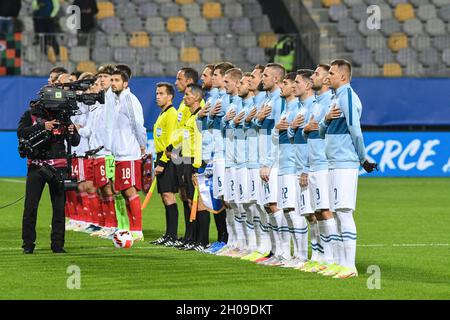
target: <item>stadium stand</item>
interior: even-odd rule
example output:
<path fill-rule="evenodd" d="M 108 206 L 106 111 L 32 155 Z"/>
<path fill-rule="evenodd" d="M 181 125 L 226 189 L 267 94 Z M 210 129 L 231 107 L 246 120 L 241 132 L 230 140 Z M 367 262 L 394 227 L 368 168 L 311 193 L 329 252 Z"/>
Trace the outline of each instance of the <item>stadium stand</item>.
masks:
<path fill-rule="evenodd" d="M 391 77 L 396 76 L 450 76 L 449 70 L 441 66 L 448 61 L 448 54 L 450 46 L 448 23 L 450 19 L 450 1 L 442 0 L 305 0 L 303 2 L 322 32 L 321 43 L 321 51 L 327 54 L 321 54 L 320 61 L 327 61 L 334 57 L 345 57 L 355 63 L 354 74 L 358 76 L 371 76 L 382 75 Z M 381 24 L 379 29 L 371 30 L 366 27 L 369 15 L 366 11 L 369 5 L 377 5 L 381 12 Z"/>

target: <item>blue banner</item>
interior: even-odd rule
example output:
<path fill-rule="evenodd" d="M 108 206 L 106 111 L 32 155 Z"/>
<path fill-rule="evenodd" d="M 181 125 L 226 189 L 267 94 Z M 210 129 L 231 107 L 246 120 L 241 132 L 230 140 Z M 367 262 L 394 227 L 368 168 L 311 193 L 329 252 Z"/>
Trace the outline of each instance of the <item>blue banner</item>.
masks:
<path fill-rule="evenodd" d="M 356 78 L 352 80 L 352 85 L 362 101 L 363 109 L 361 121 L 362 125 L 371 126 L 406 125 L 450 125 L 450 100 L 446 94 L 450 85 L 450 79 L 402 78 L 398 79 L 376 78 Z M 47 83 L 47 79 L 42 77 L 5 76 L 0 78 L 0 130 L 15 130 L 21 115 L 28 106 L 30 100 L 37 98 L 37 93 L 41 87 Z M 155 102 L 155 93 L 156 83 L 164 81 L 175 83 L 175 77 L 150 78 L 134 77 L 130 83 L 131 90 L 139 99 L 144 109 L 145 125 L 148 130 L 152 130 L 155 121 L 160 111 Z M 183 96 L 178 92 L 174 100 L 174 105 L 178 106 Z"/>
<path fill-rule="evenodd" d="M 370 177 L 450 177 L 450 133 L 446 132 L 365 132 L 364 137 L 366 148 L 367 158 L 371 161 L 376 161 L 379 165 L 379 170 L 367 175 L 362 169 L 360 175 Z M 17 149 L 17 141 L 16 132 L 0 132 L 0 143 L 2 146 L 2 153 L 0 159 L 0 177 L 18 177 L 26 175 L 26 161 L 20 158 Z M 154 150 L 152 133 L 148 133 L 148 139 L 147 150 Z"/>

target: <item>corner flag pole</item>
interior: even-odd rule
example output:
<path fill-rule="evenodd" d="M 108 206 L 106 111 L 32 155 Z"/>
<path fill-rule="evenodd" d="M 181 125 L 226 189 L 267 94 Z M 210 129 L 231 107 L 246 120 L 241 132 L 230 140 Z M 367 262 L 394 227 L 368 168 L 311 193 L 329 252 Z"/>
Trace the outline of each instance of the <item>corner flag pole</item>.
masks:
<path fill-rule="evenodd" d="M 195 188 L 195 190 L 193 200 L 190 217 L 190 222 L 196 220 L 197 210 L 198 206 L 198 202 L 199 190 L 197 185 Z"/>

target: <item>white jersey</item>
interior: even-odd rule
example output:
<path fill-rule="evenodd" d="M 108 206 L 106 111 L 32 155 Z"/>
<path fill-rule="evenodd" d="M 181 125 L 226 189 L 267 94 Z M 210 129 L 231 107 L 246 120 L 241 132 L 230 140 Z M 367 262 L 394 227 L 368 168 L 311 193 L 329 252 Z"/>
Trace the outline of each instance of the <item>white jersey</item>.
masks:
<path fill-rule="evenodd" d="M 86 126 L 89 115 L 89 106 L 79 102 L 76 104 L 78 105 L 80 114 L 71 117 L 71 121 L 75 124 L 84 127 Z M 81 157 L 85 155 L 85 152 L 89 150 L 89 142 L 88 138 L 85 137 L 80 135 L 80 142 L 78 146 L 74 146 L 71 148 L 72 152 Z"/>
<path fill-rule="evenodd" d="M 119 96 L 115 95 L 115 104 L 116 116 L 114 129 L 113 133 L 112 150 L 114 156 L 117 161 L 138 160 L 141 158 L 141 147 L 145 147 L 147 143 L 147 136 L 144 124 L 143 109 L 141 104 L 135 95 L 131 93 L 129 88 L 122 90 Z"/>
<path fill-rule="evenodd" d="M 111 89 L 109 89 L 105 94 L 105 104 L 101 104 L 97 102 L 93 105 L 89 106 L 89 115 L 85 126 L 79 130 L 79 134 L 83 137 L 88 139 L 89 143 L 89 149 L 95 149 L 101 146 L 105 147 L 95 155 L 100 156 L 111 155 L 112 143 L 112 133 L 114 125 L 115 114 L 116 112 L 114 108 L 114 94 Z"/>

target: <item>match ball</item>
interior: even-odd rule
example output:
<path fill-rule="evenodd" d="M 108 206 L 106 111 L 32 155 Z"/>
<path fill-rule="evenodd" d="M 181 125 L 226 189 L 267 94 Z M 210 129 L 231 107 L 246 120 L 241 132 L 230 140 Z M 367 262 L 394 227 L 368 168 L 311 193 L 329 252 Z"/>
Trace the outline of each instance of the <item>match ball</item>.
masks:
<path fill-rule="evenodd" d="M 116 248 L 124 248 L 128 249 L 132 247 L 133 243 L 133 238 L 130 232 L 125 230 L 120 230 L 116 232 L 115 233 L 113 237 L 113 243 Z"/>

